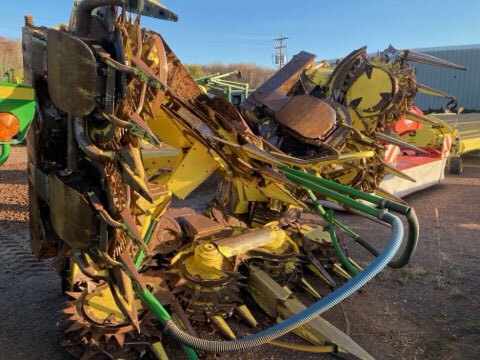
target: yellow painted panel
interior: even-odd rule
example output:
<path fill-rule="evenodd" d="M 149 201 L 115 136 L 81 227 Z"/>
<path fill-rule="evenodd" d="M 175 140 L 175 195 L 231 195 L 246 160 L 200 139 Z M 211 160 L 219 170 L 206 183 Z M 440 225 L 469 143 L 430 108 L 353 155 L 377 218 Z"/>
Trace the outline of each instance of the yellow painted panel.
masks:
<path fill-rule="evenodd" d="M 241 179 L 237 178 L 235 181 L 235 186 L 238 195 L 239 201 L 234 211 L 239 214 L 242 213 L 247 213 L 249 210 L 249 204 L 251 201 L 260 202 L 267 202 L 268 198 L 261 192 L 258 189 L 254 184 L 249 182 L 245 179 Z"/>
<path fill-rule="evenodd" d="M 268 201 L 268 198 L 259 191 L 257 186 L 254 184 L 249 182 L 238 180 L 237 178 L 236 183 L 237 187 L 242 186 L 246 198 L 250 201 Z"/>
<path fill-rule="evenodd" d="M 333 68 L 317 67 L 316 68 L 305 70 L 305 74 L 308 78 L 312 82 L 317 85 L 325 85 L 330 77 L 333 71 Z"/>
<path fill-rule="evenodd" d="M 33 100 L 34 98 L 34 90 L 31 88 L 20 87 L 4 86 L 0 86 L 0 99 L 9 98 L 9 99 L 26 100 Z"/>
<path fill-rule="evenodd" d="M 460 138 L 461 145 L 461 149 L 460 151 L 461 153 L 465 153 L 471 151 L 480 149 L 480 137 L 474 137 L 476 138 L 464 139 Z"/>
<path fill-rule="evenodd" d="M 360 99 L 360 101 L 357 105 L 356 109 L 362 114 L 364 112 L 369 115 L 374 115 L 383 109 L 378 109 L 374 112 L 371 110 L 379 105 L 383 100 L 381 95 L 382 93 L 391 94 L 393 93 L 394 87 L 393 81 L 390 75 L 385 71 L 381 69 L 373 67 L 370 76 L 365 73 L 359 76 L 359 78 L 355 80 L 348 90 L 346 96 L 347 105 L 354 100 Z"/>
<path fill-rule="evenodd" d="M 182 132 L 187 129 L 178 122 L 178 121 L 171 117 L 162 110 L 160 110 L 155 113 L 155 118 L 153 119 L 151 118 L 147 119 L 147 124 L 157 137 L 162 141 L 171 146 L 175 148 L 183 148 L 190 147 L 191 143 L 188 139 Z"/>
<path fill-rule="evenodd" d="M 364 124 L 362 120 L 359 116 L 354 109 L 349 108 L 348 111 L 352 119 L 352 126 L 358 130 L 364 133 L 366 132 L 366 129 Z"/>
<path fill-rule="evenodd" d="M 174 169 L 176 169 L 182 159 L 183 151 L 164 144 L 164 145 L 158 148 L 150 148 L 142 149 L 142 155 L 143 165 L 148 178 L 150 178 L 155 175 L 151 181 L 158 184 L 166 184 L 170 178 Z M 171 172 L 167 170 L 171 168 Z"/>
<path fill-rule="evenodd" d="M 285 203 L 300 207 L 305 209 L 308 207 L 304 203 L 297 199 L 285 189 L 280 185 L 275 183 L 271 183 L 266 186 L 259 189 L 263 194 L 269 198 L 279 200 Z"/>
<path fill-rule="evenodd" d="M 214 160 L 205 146 L 198 142 L 195 142 L 174 172 L 171 179 L 168 183 L 168 187 L 179 199 L 184 199 L 213 173 L 220 165 Z"/>
<path fill-rule="evenodd" d="M 236 214 L 240 214 L 247 213 L 249 210 L 249 201 L 247 198 L 245 190 L 245 186 L 241 181 L 239 178 L 235 178 L 234 181 L 235 185 L 234 187 L 237 193 L 238 201 L 235 207 L 235 212 Z"/>

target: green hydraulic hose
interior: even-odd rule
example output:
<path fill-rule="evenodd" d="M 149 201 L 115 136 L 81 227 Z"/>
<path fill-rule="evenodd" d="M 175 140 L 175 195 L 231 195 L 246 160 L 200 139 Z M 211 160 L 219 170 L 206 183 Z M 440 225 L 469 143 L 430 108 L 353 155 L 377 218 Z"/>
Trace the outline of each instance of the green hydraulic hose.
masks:
<path fill-rule="evenodd" d="M 157 299 L 149 290 L 145 288 L 143 290 L 140 286 L 135 286 L 135 290 L 140 299 L 144 302 L 164 327 L 168 321 L 173 321 L 169 313 Z M 189 360 L 198 360 L 198 356 L 194 350 L 188 346 L 182 345 L 183 349 L 187 356 Z"/>
<path fill-rule="evenodd" d="M 166 309 L 162 306 L 151 292 L 146 288 L 143 289 L 138 286 L 135 286 L 135 291 L 136 289 L 137 294 L 153 313 L 158 320 L 163 324 L 172 319 L 170 315 Z"/>
<path fill-rule="evenodd" d="M 337 226 L 353 239 L 365 248 L 372 254 L 377 257 L 379 253 L 378 250 L 369 243 L 358 234 L 351 229 L 346 225 L 336 219 L 332 217 L 333 224 Z M 311 190 L 307 188 L 306 192 L 312 201 L 319 214 L 326 219 L 328 215 L 326 210 L 321 205 L 314 194 Z M 354 268 L 355 272 L 357 270 Z M 343 255 L 343 252 L 340 253 Z"/>
<path fill-rule="evenodd" d="M 155 220 L 151 220 L 151 221 L 148 228 L 146 233 L 144 239 L 145 244 L 148 245 L 151 240 L 152 237 L 158 223 L 159 222 Z M 145 257 L 145 252 L 144 250 L 140 248 L 135 257 L 134 262 L 135 268 L 138 269 L 143 261 Z"/>
<path fill-rule="evenodd" d="M 319 213 L 322 217 L 326 218 L 327 214 L 327 213 L 323 207 L 319 202 L 313 193 L 310 189 L 306 189 L 306 191 L 308 195 L 311 199 L 314 204 L 315 207 Z M 360 235 L 355 232 L 346 225 L 334 218 L 333 219 L 333 223 L 346 233 L 351 237 L 355 239 L 360 237 Z"/>
<path fill-rule="evenodd" d="M 148 307 L 163 326 L 169 321 L 173 320 L 172 319 L 169 313 L 150 291 L 144 287 L 143 288 L 134 282 L 134 288 L 136 293 L 143 302 Z M 155 231 L 158 221 L 152 220 L 150 223 L 144 238 L 144 242 L 148 245 Z M 139 268 L 145 256 L 145 251 L 140 247 L 135 257 L 134 264 L 136 269 Z M 189 360 L 198 360 L 198 357 L 196 353 L 192 348 L 182 345 L 183 349 L 187 356 Z"/>
<path fill-rule="evenodd" d="M 402 253 L 398 258 L 391 261 L 388 266 L 395 269 L 399 269 L 408 264 L 415 251 L 417 246 L 419 233 L 418 230 L 418 221 L 414 209 L 410 207 L 410 210 L 406 216 L 409 225 L 408 232 L 408 240 L 405 248 Z M 354 239 L 356 241 L 367 249 L 373 256 L 378 256 L 380 253 L 375 247 L 360 236 Z M 417 239 L 416 242 L 410 239 Z"/>
<path fill-rule="evenodd" d="M 372 254 L 375 256 L 379 256 L 379 251 L 367 241 L 361 237 L 361 236 L 351 229 L 346 225 L 334 218 L 332 218 L 333 224 L 337 226 L 342 230 L 349 236 L 365 248 Z M 310 189 L 306 189 L 307 195 L 309 196 L 320 215 L 326 219 L 328 215 L 326 210 L 322 207 L 317 199 L 313 193 Z M 395 262 L 393 261 L 389 263 L 389 267 L 395 268 L 395 266 L 390 265 Z M 355 272 L 357 270 L 354 268 Z M 411 228 L 408 229 L 411 231 Z"/>
<path fill-rule="evenodd" d="M 328 226 L 331 239 L 332 243 L 341 263 L 350 273 L 350 274 L 354 276 L 358 274 L 358 272 L 345 255 L 342 250 L 340 246 L 336 235 L 335 232 L 333 221 L 333 217 L 333 212 L 329 211 L 329 216 L 332 220 L 329 220 L 328 221 Z"/>
<path fill-rule="evenodd" d="M 338 197 L 331 196 L 331 192 L 326 192 L 322 191 L 322 187 L 337 191 L 354 197 L 360 199 L 365 200 L 379 206 L 396 212 L 404 215 L 407 219 L 409 227 L 408 232 L 408 239 L 404 250 L 398 258 L 391 261 L 388 266 L 397 269 L 407 265 L 415 252 L 418 243 L 419 235 L 419 231 L 418 220 L 414 209 L 405 205 L 389 200 L 383 198 L 373 194 L 367 193 L 333 181 L 321 178 L 315 175 L 294 169 L 283 167 L 278 168 L 283 173 L 291 180 L 295 182 L 295 179 L 303 179 L 310 184 L 314 184 L 318 186 L 317 188 L 309 187 L 344 204 L 350 206 L 349 202 L 344 202 Z M 376 257 L 380 252 L 364 239 L 357 235 L 354 239 Z"/>
<path fill-rule="evenodd" d="M 320 215 L 326 219 L 328 223 L 329 234 L 330 234 L 332 244 L 342 265 L 348 270 L 350 274 L 354 276 L 358 274 L 358 272 L 354 266 L 351 263 L 347 257 L 343 252 L 338 241 L 335 231 L 334 226 L 334 222 L 333 211 L 326 211 L 318 202 L 314 194 L 310 189 L 305 189 L 308 195 L 314 204 L 316 208 Z"/>
<path fill-rule="evenodd" d="M 282 167 L 278 169 L 284 173 L 294 175 L 308 180 L 313 183 L 335 190 L 339 192 L 353 196 L 356 198 L 364 200 L 379 205 L 386 200 L 385 199 L 376 195 L 359 190 L 339 183 L 319 177 L 313 174 L 308 173 L 294 169 Z"/>
<path fill-rule="evenodd" d="M 305 177 L 296 175 L 296 174 L 285 173 L 288 179 L 298 184 L 310 189 L 314 191 L 325 195 L 349 207 L 351 207 L 359 211 L 377 218 L 381 217 L 381 211 L 377 209 L 359 202 L 347 196 L 325 187 L 317 184 L 311 181 Z"/>

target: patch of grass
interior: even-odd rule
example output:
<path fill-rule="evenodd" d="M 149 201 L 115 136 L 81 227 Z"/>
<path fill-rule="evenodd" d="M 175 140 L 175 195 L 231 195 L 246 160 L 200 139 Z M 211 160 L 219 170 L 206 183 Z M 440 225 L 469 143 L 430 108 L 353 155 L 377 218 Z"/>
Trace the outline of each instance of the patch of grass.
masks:
<path fill-rule="evenodd" d="M 408 267 L 400 270 L 396 272 L 394 276 L 391 278 L 400 283 L 404 286 L 408 283 L 409 280 L 421 280 L 429 273 L 426 269 L 419 266 L 411 266 L 413 267 Z"/>
<path fill-rule="evenodd" d="M 404 286 L 406 285 L 409 279 L 409 275 L 407 273 L 406 275 L 400 276 L 399 277 L 397 280 Z"/>
<path fill-rule="evenodd" d="M 423 277 L 428 274 L 428 270 L 425 269 L 425 268 L 418 266 L 413 266 L 415 267 L 408 268 L 407 271 L 411 274 L 414 279 L 419 279 Z"/>
<path fill-rule="evenodd" d="M 472 332 L 476 331 L 480 329 L 479 325 L 476 321 L 472 320 L 469 320 L 465 322 L 458 325 L 458 327 L 459 329 L 467 331 Z"/>
<path fill-rule="evenodd" d="M 463 298 L 464 296 L 464 292 L 457 287 L 453 286 L 455 287 L 451 287 L 449 295 L 450 294 L 452 297 L 457 298 Z"/>
<path fill-rule="evenodd" d="M 459 280 L 463 278 L 464 276 L 463 272 L 459 269 L 453 269 L 451 275 L 454 280 Z"/>
<path fill-rule="evenodd" d="M 448 354 L 443 355 L 440 359 L 445 360 L 462 360 L 466 358 L 463 355 L 463 349 L 461 349 L 457 343 L 453 342 L 446 342 L 440 346 L 444 349 L 442 350 Z"/>
<path fill-rule="evenodd" d="M 464 299 L 468 301 L 475 307 L 479 309 L 480 309 L 480 304 L 473 299 L 473 298 L 469 296 L 464 292 L 457 287 L 452 287 L 450 291 L 449 295 L 455 298 L 459 298 Z"/>

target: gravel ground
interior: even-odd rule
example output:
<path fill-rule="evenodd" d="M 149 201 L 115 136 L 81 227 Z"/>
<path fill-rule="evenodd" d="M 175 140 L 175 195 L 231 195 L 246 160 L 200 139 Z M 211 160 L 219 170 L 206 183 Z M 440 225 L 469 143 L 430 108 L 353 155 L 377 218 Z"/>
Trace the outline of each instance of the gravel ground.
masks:
<path fill-rule="evenodd" d="M 412 263 L 404 269 L 396 271 L 387 269 L 363 290 L 345 301 L 352 328 L 352 337 L 377 359 L 478 359 L 480 355 L 480 214 L 480 153 L 467 155 L 464 160 L 464 173 L 460 176 L 447 176 L 445 183 L 410 196 L 406 199 L 417 211 L 421 228 L 420 244 Z M 26 171 L 26 148 L 18 147 L 13 149 L 11 158 L 0 170 L 0 359 L 70 359 L 56 341 L 56 323 L 65 300 L 60 290 L 60 281 L 47 262 L 37 262 L 29 251 L 27 178 Z M 304 359 L 327 359 L 331 357 L 297 353 L 265 346 L 251 351 L 220 356 L 225 359 L 286 359 L 293 356 L 300 356 Z M 340 216 L 380 246 L 387 235 L 382 226 L 370 224 L 347 215 Z M 352 257 L 365 264 L 370 258 L 360 249 L 351 245 Z M 326 314 L 326 318 L 343 326 L 339 316 L 334 311 Z"/>

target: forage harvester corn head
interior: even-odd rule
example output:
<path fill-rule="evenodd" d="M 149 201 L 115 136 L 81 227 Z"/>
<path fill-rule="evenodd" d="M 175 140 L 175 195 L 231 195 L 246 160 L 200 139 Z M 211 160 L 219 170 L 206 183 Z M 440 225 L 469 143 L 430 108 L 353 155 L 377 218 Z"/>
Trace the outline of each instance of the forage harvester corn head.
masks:
<path fill-rule="evenodd" d="M 182 345 L 189 359 L 197 358 L 197 352 L 239 351 L 267 343 L 292 349 L 319 352 L 343 351 L 365 359 L 373 358 L 345 333 L 319 316 L 355 292 L 387 266 L 398 268 L 407 264 L 415 250 L 419 234 L 414 210 L 402 203 L 370 192 L 377 191 L 385 170 L 395 172 L 384 161 L 385 144 L 395 137 L 383 134 L 405 111 L 410 92 L 388 71 L 401 65 L 403 60 L 385 61 L 393 49 L 377 58 L 378 67 L 365 60 L 364 48 L 348 57 L 332 71 L 313 64 L 314 55 L 302 52 L 278 73 L 282 80 L 267 81 L 243 106 L 242 115 L 225 99 L 206 97 L 161 36 L 139 25 L 143 16 L 175 21 L 178 16 L 156 1 L 110 0 L 76 0 L 69 25 L 50 29 L 28 23 L 23 30 L 25 79 L 36 91 L 36 115 L 28 136 L 30 208 L 30 230 L 33 250 L 38 258 L 52 258 L 69 299 L 59 324 L 62 345 L 75 356 L 83 359 L 110 358 L 136 359 L 148 353 L 160 359 L 166 358 L 163 340 L 169 336 Z M 320 200 L 328 200 L 391 227 L 391 237 L 381 253 L 324 207 Z M 186 199 L 215 172 L 222 178 L 213 201 L 203 208 L 173 209 L 172 198 Z M 349 236 L 369 250 L 375 258 L 364 270 L 345 253 L 344 236 Z M 255 334 L 239 339 L 230 325 L 236 318 L 255 329 Z M 210 324 L 227 340 L 208 340 L 197 336 L 198 328 Z M 360 97 L 372 76 L 383 84 L 378 97 Z M 310 346 L 282 342 L 275 339 L 291 331 L 311 342 Z M 254 301 L 276 324 L 264 329 L 250 305 Z M 405 247 L 399 253 L 404 231 L 399 216 L 406 217 L 409 229 Z M 302 288 L 311 297 L 306 306 L 293 291 Z M 346 69 L 363 69 L 353 80 Z M 325 286 L 316 286 L 313 277 L 321 279 Z M 316 211 L 319 218 L 304 215 Z M 418 115 L 415 120 L 428 122 Z"/>

